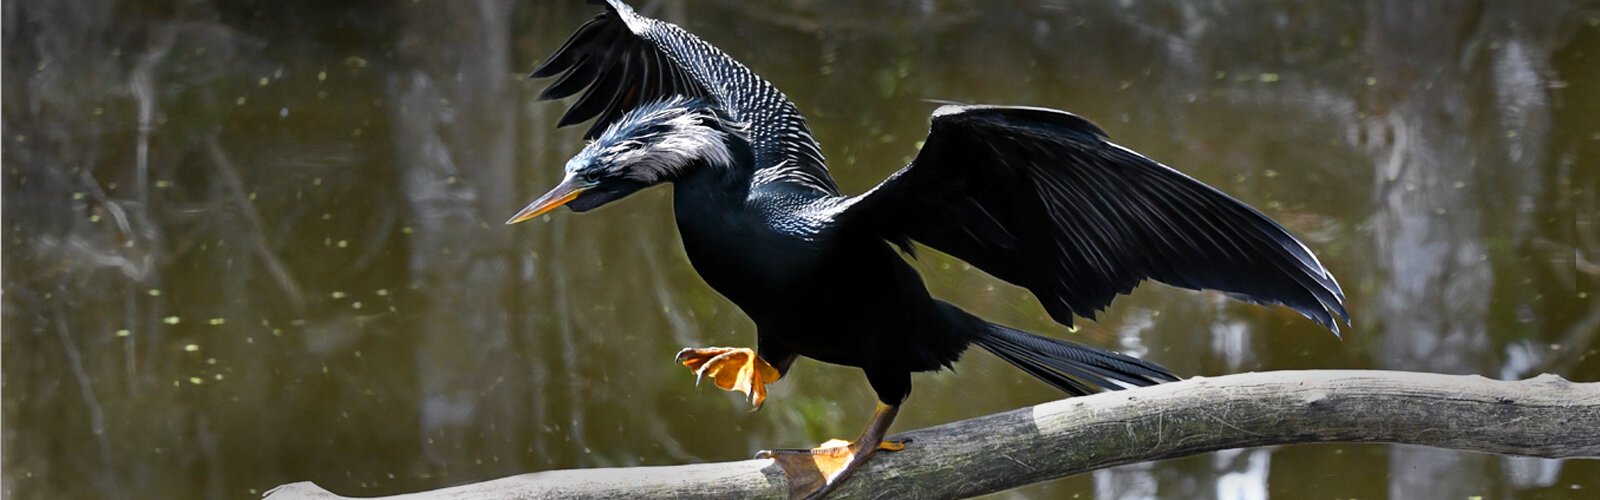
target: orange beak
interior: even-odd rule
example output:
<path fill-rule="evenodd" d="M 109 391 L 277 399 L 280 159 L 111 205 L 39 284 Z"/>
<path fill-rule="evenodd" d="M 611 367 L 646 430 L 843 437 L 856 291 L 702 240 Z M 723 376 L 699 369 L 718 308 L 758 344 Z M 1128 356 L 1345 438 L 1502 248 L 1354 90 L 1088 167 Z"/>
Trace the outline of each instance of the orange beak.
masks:
<path fill-rule="evenodd" d="M 595 184 L 582 182 L 575 176 L 569 175 L 553 189 L 524 208 L 506 222 L 508 225 L 522 222 L 542 215 L 575 199 L 586 190 L 592 188 Z"/>

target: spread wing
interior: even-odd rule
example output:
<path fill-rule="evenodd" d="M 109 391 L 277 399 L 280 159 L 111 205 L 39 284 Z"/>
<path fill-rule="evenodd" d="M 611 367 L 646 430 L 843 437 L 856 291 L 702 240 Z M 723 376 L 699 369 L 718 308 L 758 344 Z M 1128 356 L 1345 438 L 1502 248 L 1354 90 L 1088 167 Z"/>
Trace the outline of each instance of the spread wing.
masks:
<path fill-rule="evenodd" d="M 1101 129 L 1073 114 L 1042 108 L 971 106 L 944 106 L 934 113 L 929 137 L 913 162 L 871 191 L 856 198 L 838 217 L 842 225 L 873 232 L 908 249 L 912 239 L 950 254 L 1037 295 L 1056 321 L 1070 325 L 1073 314 L 1089 317 L 1146 278 L 1185 288 L 1219 290 L 1250 302 L 1284 304 L 1338 333 L 1335 315 L 1349 321 L 1340 287 L 1312 253 L 1285 229 L 1256 210 L 1177 171 L 1108 141 Z"/>
<path fill-rule="evenodd" d="M 837 187 L 826 169 L 820 149 L 798 109 L 778 89 L 723 52 L 677 26 L 639 15 L 619 0 L 606 0 L 606 11 L 580 27 L 563 46 L 532 72 L 531 77 L 559 77 L 539 95 L 540 99 L 559 99 L 584 91 L 558 124 L 564 126 L 596 119 L 584 137 L 593 139 L 630 109 L 676 95 L 703 98 L 718 105 L 736 119 L 746 123 L 756 162 L 756 183 L 786 182 L 828 194 L 837 194 Z"/>

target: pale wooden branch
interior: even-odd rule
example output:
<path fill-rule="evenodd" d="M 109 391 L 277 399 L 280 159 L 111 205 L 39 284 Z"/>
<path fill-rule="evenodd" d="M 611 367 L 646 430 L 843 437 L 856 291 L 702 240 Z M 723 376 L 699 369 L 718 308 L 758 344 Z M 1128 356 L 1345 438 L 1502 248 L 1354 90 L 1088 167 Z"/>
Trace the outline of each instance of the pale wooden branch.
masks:
<path fill-rule="evenodd" d="M 1572 383 L 1551 374 L 1513 383 L 1477 377 L 1389 371 L 1308 370 L 1267 372 L 1192 379 L 1150 387 L 1072 398 L 904 433 L 894 437 L 913 440 L 904 452 L 880 454 L 831 498 L 881 497 L 952 498 L 982 494 L 1117 465 L 1185 456 L 1228 448 L 1313 442 L 1366 442 L 1399 443 L 1480 452 L 1555 458 L 1600 458 L 1600 383 Z M 729 498 L 782 497 L 786 486 L 782 472 L 767 459 L 690 465 L 545 471 L 393 497 L 415 499 L 568 498 Z M 268 493 L 271 499 L 341 498 L 306 481 L 282 486 Z"/>

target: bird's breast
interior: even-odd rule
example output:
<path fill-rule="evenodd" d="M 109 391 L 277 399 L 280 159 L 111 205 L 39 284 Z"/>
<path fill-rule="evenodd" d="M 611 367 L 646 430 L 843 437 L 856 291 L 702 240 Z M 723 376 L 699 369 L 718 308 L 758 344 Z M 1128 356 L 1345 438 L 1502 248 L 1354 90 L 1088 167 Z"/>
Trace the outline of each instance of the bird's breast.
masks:
<path fill-rule="evenodd" d="M 841 237 L 809 239 L 780 231 L 750 227 L 736 221 L 678 221 L 687 256 L 704 280 L 756 322 L 762 344 L 783 345 L 788 351 L 826 362 L 850 366 L 882 366 L 885 362 L 910 371 L 933 370 L 954 361 L 966 344 L 965 336 L 942 314 L 915 271 L 887 243 L 880 240 L 852 240 Z"/>
<path fill-rule="evenodd" d="M 760 308 L 767 303 L 777 301 L 790 292 L 808 287 L 805 279 L 816 271 L 820 253 L 816 243 L 731 218 L 678 220 L 686 253 L 695 269 L 708 284 L 744 308 Z"/>

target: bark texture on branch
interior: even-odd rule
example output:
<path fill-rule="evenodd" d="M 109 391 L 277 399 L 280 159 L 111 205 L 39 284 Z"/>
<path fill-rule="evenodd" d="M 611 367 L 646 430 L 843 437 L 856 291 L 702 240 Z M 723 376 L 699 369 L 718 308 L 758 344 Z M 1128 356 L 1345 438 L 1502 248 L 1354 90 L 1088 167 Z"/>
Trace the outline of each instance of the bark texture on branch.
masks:
<path fill-rule="evenodd" d="M 1600 457 L 1600 383 L 1572 383 L 1551 374 L 1512 383 L 1479 377 L 1391 371 L 1311 370 L 1250 373 L 1211 378 L 1200 377 L 1156 386 L 1067 399 L 899 434 L 893 438 L 913 440 L 903 452 L 880 454 L 830 498 L 884 497 L 951 498 L 983 494 L 1116 465 L 1185 456 L 1220 449 L 1279 444 L 1329 442 L 1373 442 L 1409 444 L 1470 451 L 1554 458 Z M 782 471 L 768 459 L 690 465 L 545 471 L 394 497 L 424 499 L 677 497 L 682 498 L 780 497 L 787 491 Z M 307 481 L 280 486 L 267 494 L 270 499 L 341 498 Z"/>

